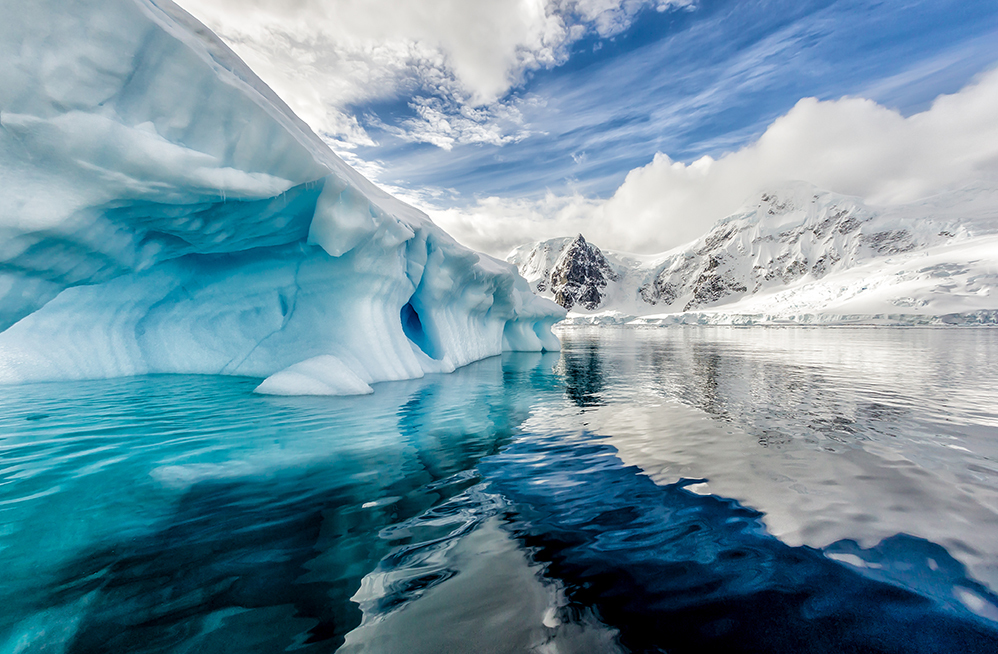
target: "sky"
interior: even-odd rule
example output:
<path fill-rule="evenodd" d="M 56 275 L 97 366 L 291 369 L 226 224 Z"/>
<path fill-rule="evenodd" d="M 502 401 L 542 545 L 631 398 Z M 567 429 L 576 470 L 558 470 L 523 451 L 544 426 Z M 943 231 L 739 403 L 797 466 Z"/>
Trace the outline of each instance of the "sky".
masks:
<path fill-rule="evenodd" d="M 521 243 L 581 232 L 600 247 L 643 253 L 663 251 L 694 239 L 759 191 L 794 179 L 882 204 L 907 202 L 969 184 L 998 181 L 998 1 L 981 0 L 182 0 L 178 3 L 220 35 L 339 155 L 375 182 L 424 211 L 462 243 L 500 257 Z"/>

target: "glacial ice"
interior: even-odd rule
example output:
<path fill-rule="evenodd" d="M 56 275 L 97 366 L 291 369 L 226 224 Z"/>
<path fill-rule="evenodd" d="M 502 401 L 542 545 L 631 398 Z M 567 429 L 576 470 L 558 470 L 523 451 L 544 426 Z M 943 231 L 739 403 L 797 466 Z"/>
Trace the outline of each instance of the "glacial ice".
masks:
<path fill-rule="evenodd" d="M 155 373 L 231 374 L 265 377 L 261 393 L 370 392 L 370 383 L 443 372 L 505 350 L 556 350 L 560 345 L 549 329 L 565 312 L 532 294 L 513 266 L 462 247 L 420 212 L 383 192 L 344 163 L 210 31 L 168 0 L 38 0 L 7 14 L 0 24 L 0 336 L 0 383 L 111 377 Z"/>
<path fill-rule="evenodd" d="M 320 355 L 293 365 L 268 377 L 256 388 L 255 392 L 270 395 L 359 395 L 372 393 L 373 389 L 355 374 L 339 359 L 331 355 Z"/>

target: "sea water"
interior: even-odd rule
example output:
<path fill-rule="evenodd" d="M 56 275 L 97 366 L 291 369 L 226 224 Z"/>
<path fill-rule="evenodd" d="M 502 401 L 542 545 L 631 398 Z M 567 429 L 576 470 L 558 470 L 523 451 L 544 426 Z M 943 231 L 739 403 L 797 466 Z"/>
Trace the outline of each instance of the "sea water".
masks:
<path fill-rule="evenodd" d="M 164 376 L 0 388 L 0 652 L 825 652 L 998 652 L 998 329 L 662 328 L 565 329 L 561 333 L 564 350 L 555 354 L 507 354 L 422 380 L 377 384 L 371 396 L 279 398 L 253 395 L 258 380 L 232 377 Z"/>

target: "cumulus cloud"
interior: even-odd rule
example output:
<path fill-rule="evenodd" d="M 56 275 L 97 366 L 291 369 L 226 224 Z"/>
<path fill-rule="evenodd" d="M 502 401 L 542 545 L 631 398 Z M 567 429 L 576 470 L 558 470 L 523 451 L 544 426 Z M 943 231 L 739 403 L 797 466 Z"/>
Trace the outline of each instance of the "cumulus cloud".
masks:
<path fill-rule="evenodd" d="M 374 143 L 349 108 L 374 101 L 410 100 L 415 117 L 403 120 L 389 130 L 411 141 L 424 141 L 447 149 L 457 143 L 489 143 L 498 145 L 523 138 L 527 134 L 514 103 L 503 99 L 528 71 L 557 65 L 567 60 L 570 44 L 590 32 L 609 37 L 624 30 L 642 9 L 691 8 L 693 0 L 427 0 L 401 2 L 388 0 L 181 0 L 180 4 L 223 38 L 310 126 L 341 149 Z"/>
<path fill-rule="evenodd" d="M 602 247 L 613 247 L 604 237 L 607 233 L 603 202 L 578 195 L 564 196 L 549 193 L 539 201 L 503 199 L 495 197 L 483 198 L 469 208 L 434 208 L 433 202 L 419 201 L 424 198 L 412 197 L 404 198 L 427 212 L 436 223 L 465 245 L 503 259 L 512 248 L 527 242 L 584 233 Z"/>
<path fill-rule="evenodd" d="M 613 196 L 603 202 L 577 196 L 549 196 L 534 202 L 488 198 L 467 209 L 429 210 L 435 221 L 469 246 L 501 256 L 520 243 L 581 232 L 601 246 L 624 251 L 651 253 L 666 250 L 701 236 L 719 219 L 734 212 L 754 193 L 790 180 L 802 180 L 828 190 L 862 197 L 872 204 L 906 203 L 980 180 L 998 183 L 998 70 L 993 70 L 956 94 L 939 96 L 928 110 L 908 117 L 865 98 L 846 98 L 830 101 L 803 98 L 786 114 L 776 119 L 754 143 L 715 159 L 704 157 L 686 165 L 659 153 L 650 164 L 631 171 Z"/>

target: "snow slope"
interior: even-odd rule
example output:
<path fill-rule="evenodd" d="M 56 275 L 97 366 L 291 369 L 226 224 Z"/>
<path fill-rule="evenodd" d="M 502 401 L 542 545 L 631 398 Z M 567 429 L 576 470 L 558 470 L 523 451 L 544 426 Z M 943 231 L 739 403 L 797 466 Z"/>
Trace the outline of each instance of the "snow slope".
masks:
<path fill-rule="evenodd" d="M 419 212 L 384 193 L 345 164 L 212 33 L 169 0 L 35 0 L 6 13 L 0 24 L 0 330 L 0 383 L 164 373 L 207 373 L 270 377 L 260 390 L 273 393 L 348 393 L 369 391 L 372 382 L 448 370 L 506 349 L 558 349 L 549 327 L 564 314 L 558 306 L 534 296 L 512 266 L 462 247 Z"/>
<path fill-rule="evenodd" d="M 872 323 L 903 324 L 998 322 L 998 191 L 989 187 L 970 187 L 909 205 L 877 208 L 865 205 L 861 200 L 817 189 L 805 183 L 792 183 L 759 194 L 739 212 L 718 222 L 707 234 L 691 243 L 659 255 L 642 256 L 601 251 L 591 243 L 580 249 L 580 237 L 555 239 L 519 247 L 508 256 L 533 289 L 572 310 L 568 322 L 626 322 L 640 316 L 641 323 Z M 558 281 L 570 270 L 578 272 L 572 280 L 575 297 L 600 297 L 596 303 L 567 303 L 557 295 Z"/>

